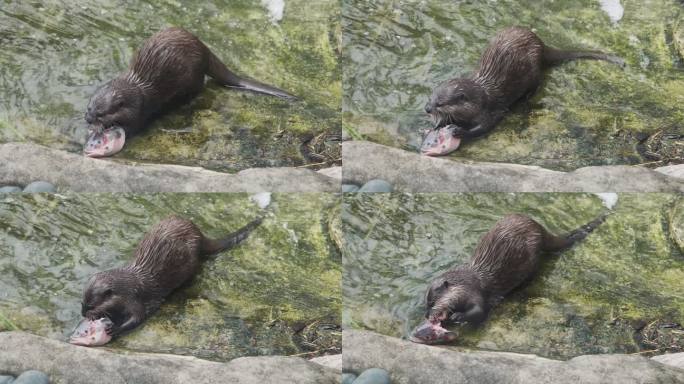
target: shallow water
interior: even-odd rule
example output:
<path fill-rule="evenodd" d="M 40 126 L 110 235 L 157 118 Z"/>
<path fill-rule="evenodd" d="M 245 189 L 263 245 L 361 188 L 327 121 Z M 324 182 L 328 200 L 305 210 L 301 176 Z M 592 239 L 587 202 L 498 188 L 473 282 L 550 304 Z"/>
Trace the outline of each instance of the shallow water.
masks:
<path fill-rule="evenodd" d="M 459 333 L 455 346 L 518 352 L 565 359 L 584 354 L 681 351 L 684 347 L 681 326 L 667 327 L 672 323 L 679 323 L 684 315 L 684 254 L 676 244 L 681 242 L 681 227 L 684 197 L 664 194 L 618 194 L 618 200 L 606 222 L 575 247 L 547 259 L 529 285 L 512 293 L 490 313 L 488 320 L 478 329 L 456 329 Z M 370 330 L 396 337 L 404 337 L 421 321 L 424 314 L 423 298 L 429 282 L 451 267 L 467 261 L 479 240 L 503 215 L 515 212 L 527 214 L 556 234 L 575 229 L 608 210 L 599 196 L 587 194 L 347 194 L 343 203 L 344 255 L 343 290 L 343 326 Z"/>
<path fill-rule="evenodd" d="M 165 1 L 91 1 L 86 3 L 71 0 L 39 2 L 4 1 L 0 7 L 0 116 L 0 142 L 29 141 L 80 152 L 86 136 L 86 126 L 83 116 L 88 99 L 98 86 L 125 71 L 132 56 L 143 40 L 166 26 L 182 26 L 200 37 L 225 64 L 236 72 L 285 89 L 299 96 L 303 100 L 292 103 L 272 97 L 226 89 L 208 80 L 206 89 L 195 100 L 155 121 L 145 132 L 129 142 L 118 157 L 145 161 L 194 165 L 225 171 L 238 171 L 249 167 L 302 165 L 313 162 L 300 152 L 302 142 L 320 133 L 340 133 L 339 109 L 341 94 L 339 59 L 339 7 L 335 1 L 324 0 L 311 3 L 301 0 L 262 3 L 258 0 L 169 2 Z M 277 2 L 284 6 L 280 20 L 272 18 Z"/>
<path fill-rule="evenodd" d="M 92 273 L 127 264 L 144 233 L 153 225 L 170 214 L 178 214 L 194 221 L 208 237 L 218 237 L 238 229 L 257 216 L 265 217 L 264 222 L 240 245 L 204 263 L 198 275 L 187 285 L 174 292 L 154 315 L 133 332 L 107 345 L 117 349 L 190 355 L 215 360 L 226 360 L 247 355 L 294 354 L 313 355 L 337 351 L 341 344 L 340 321 L 341 299 L 341 257 L 331 238 L 330 213 L 339 209 L 339 199 L 329 194 L 272 195 L 269 206 L 261 210 L 246 194 L 195 194 L 131 195 L 85 194 L 69 196 L 34 194 L 35 195 L 0 195 L 0 331 L 9 329 L 12 323 L 21 330 L 66 341 L 79 320 L 83 286 Z"/>
<path fill-rule="evenodd" d="M 387 0 L 375 1 L 347 0 L 343 9 L 344 52 L 343 61 L 343 125 L 348 136 L 417 151 L 420 144 L 420 131 L 431 126 L 423 109 L 433 87 L 442 81 L 473 72 L 485 47 L 498 30 L 515 25 L 531 27 L 547 44 L 560 48 L 594 49 L 614 53 L 626 59 L 627 66 L 624 70 L 605 62 L 579 61 L 564 64 L 546 71 L 542 86 L 528 102 L 515 105 L 502 123 L 488 136 L 462 145 L 451 158 L 539 165 L 553 169 L 568 170 L 590 165 L 657 163 L 653 165 L 684 161 L 684 124 L 684 67 L 682 63 L 683 48 L 673 43 L 673 35 L 680 35 L 684 29 L 684 7 L 676 0 L 621 1 L 625 14 L 615 23 L 601 7 L 601 2 L 592 0 L 572 1 L 532 0 L 468 1 L 437 0 L 431 1 Z M 644 148 L 645 139 L 659 132 L 672 134 L 665 139 Z M 679 151 L 656 149 L 656 154 L 645 154 L 658 144 L 670 148 L 676 141 Z"/>

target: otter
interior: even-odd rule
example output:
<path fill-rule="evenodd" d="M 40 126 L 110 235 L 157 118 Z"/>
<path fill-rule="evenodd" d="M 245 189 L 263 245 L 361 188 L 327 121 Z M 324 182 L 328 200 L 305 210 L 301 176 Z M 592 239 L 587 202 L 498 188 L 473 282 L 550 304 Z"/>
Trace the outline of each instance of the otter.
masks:
<path fill-rule="evenodd" d="M 112 337 L 118 336 L 135 328 L 158 309 L 165 298 L 174 290 L 191 279 L 198 271 L 202 260 L 210 256 L 235 246 L 246 238 L 252 230 L 261 223 L 261 219 L 256 219 L 237 231 L 221 239 L 215 240 L 207 238 L 192 221 L 176 216 L 172 216 L 163 220 L 151 228 L 136 248 L 133 261 L 125 266 L 96 273 L 90 277 L 84 289 L 81 313 L 83 317 L 91 321 L 106 319 L 106 334 Z"/>
<path fill-rule="evenodd" d="M 136 134 L 154 117 L 169 107 L 183 103 L 195 96 L 204 88 L 206 74 L 224 86 L 257 92 L 292 100 L 296 97 L 285 91 L 253 80 L 240 77 L 229 70 L 211 51 L 207 46 L 191 33 L 181 28 L 174 27 L 160 31 L 145 41 L 139 51 L 133 57 L 127 72 L 101 86 L 90 99 L 84 118 L 89 125 L 89 137 L 84 148 L 85 154 L 91 157 L 111 156 L 121 150 L 126 138 Z"/>
<path fill-rule="evenodd" d="M 423 154 L 431 156 L 445 155 L 457 149 L 461 139 L 471 139 L 491 131 L 503 118 L 508 109 L 512 104 L 525 96 L 532 95 L 542 82 L 542 70 L 569 60 L 580 59 L 604 60 L 624 67 L 624 60 L 616 56 L 594 51 L 573 51 L 561 50 L 546 46 L 535 33 L 525 27 L 512 27 L 500 31 L 493 39 L 480 58 L 477 70 L 469 76 L 447 80 L 436 87 L 424 108 L 434 122 L 434 128 L 428 132 L 421 148 Z M 441 136 L 453 136 L 458 140 L 448 140 Z"/>
<path fill-rule="evenodd" d="M 481 239 L 468 264 L 458 266 L 445 272 L 431 283 L 425 295 L 425 321 L 414 330 L 409 339 L 414 342 L 431 344 L 455 340 L 456 335 L 442 327 L 442 324 L 466 323 L 477 325 L 485 320 L 490 310 L 495 306 L 510 292 L 532 278 L 539 267 L 542 253 L 564 250 L 584 238 L 605 220 L 606 215 L 601 216 L 593 221 L 563 236 L 557 236 L 550 233 L 541 225 L 526 215 L 512 214 L 501 219 Z"/>

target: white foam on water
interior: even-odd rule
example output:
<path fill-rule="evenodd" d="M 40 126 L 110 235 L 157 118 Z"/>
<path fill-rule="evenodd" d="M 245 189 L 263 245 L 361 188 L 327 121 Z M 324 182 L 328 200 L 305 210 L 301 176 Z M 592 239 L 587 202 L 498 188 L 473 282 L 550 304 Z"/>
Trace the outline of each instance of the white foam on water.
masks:
<path fill-rule="evenodd" d="M 261 0 L 262 5 L 266 7 L 269 13 L 271 21 L 274 23 L 276 23 L 282 20 L 284 14 L 285 2 L 284 0 Z"/>
<path fill-rule="evenodd" d="M 618 201 L 618 197 L 617 193 L 596 193 L 596 194 L 603 202 L 604 206 L 608 208 L 608 209 L 612 209 Z"/>
<path fill-rule="evenodd" d="M 270 204 L 271 200 L 271 193 L 269 192 L 262 192 L 251 196 L 250 199 L 253 201 L 262 209 L 266 208 Z"/>
<path fill-rule="evenodd" d="M 602 10 L 607 13 L 612 22 L 616 23 L 621 20 L 624 14 L 624 7 L 620 4 L 620 0 L 599 0 Z"/>

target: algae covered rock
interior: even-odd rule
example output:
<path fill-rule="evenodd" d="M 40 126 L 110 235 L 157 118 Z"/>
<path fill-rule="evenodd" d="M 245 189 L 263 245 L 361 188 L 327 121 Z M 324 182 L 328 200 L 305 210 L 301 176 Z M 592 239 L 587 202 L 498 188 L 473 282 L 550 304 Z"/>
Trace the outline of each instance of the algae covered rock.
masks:
<path fill-rule="evenodd" d="M 339 199 L 331 194 L 273 194 L 269 205 L 262 209 L 246 194 L 181 194 L 150 195 L 97 194 L 57 195 L 34 194 L 8 195 L 0 200 L 0 221 L 7 225 L 9 235 L 0 238 L 0 249 L 13 252 L 0 257 L 11 258 L 34 278 L 26 279 L 9 271 L 11 264 L 0 266 L 0 287 L 5 294 L 0 299 L 0 329 L 14 329 L 20 324 L 22 330 L 64 341 L 80 319 L 80 303 L 84 284 L 91 274 L 127 263 L 143 234 L 154 224 L 173 213 L 191 219 L 208 237 L 219 237 L 236 230 L 256 217 L 264 217 L 263 222 L 243 243 L 204 262 L 193 280 L 170 295 L 159 310 L 134 331 L 115 340 L 107 346 L 115 349 L 180 354 L 222 361 L 252 355 L 299 355 L 308 357 L 339 352 L 341 340 L 340 323 L 341 297 L 341 258 L 330 236 L 326 219 L 339 205 Z"/>

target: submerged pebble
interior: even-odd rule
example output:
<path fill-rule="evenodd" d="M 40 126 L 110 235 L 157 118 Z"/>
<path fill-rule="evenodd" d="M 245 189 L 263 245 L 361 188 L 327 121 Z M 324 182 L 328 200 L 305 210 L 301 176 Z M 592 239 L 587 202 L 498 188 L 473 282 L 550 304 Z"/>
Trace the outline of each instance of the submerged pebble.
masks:
<path fill-rule="evenodd" d="M 377 368 L 372 368 L 363 372 L 354 380 L 353 384 L 391 384 L 389 373 L 383 369 Z"/>
<path fill-rule="evenodd" d="M 31 183 L 24 188 L 23 192 L 28 193 L 52 193 L 56 192 L 55 186 L 50 183 L 43 181 L 36 181 Z"/>
<path fill-rule="evenodd" d="M 13 193 L 22 192 L 22 190 L 20 187 L 14 186 L 3 186 L 5 187 L 0 187 L 0 193 Z M 0 384 L 3 382 L 1 381 L 0 381 Z M 2 377 L 1 375 L 0 378 Z"/>
<path fill-rule="evenodd" d="M 341 384 L 353 384 L 354 380 L 358 377 L 356 375 L 349 373 L 343 373 L 342 376 Z"/>
<path fill-rule="evenodd" d="M 9 384 L 13 382 L 14 381 L 14 377 L 10 376 L 6 376 L 0 375 L 0 384 Z"/>
<path fill-rule="evenodd" d="M 266 208 L 270 203 L 271 201 L 271 193 L 269 192 L 261 192 L 263 193 L 258 193 L 250 197 L 252 201 L 253 201 L 262 209 Z"/>
<path fill-rule="evenodd" d="M 345 193 L 351 193 L 356 192 L 358 191 L 360 187 L 356 185 L 352 184 L 342 184 L 342 192 Z"/>
<path fill-rule="evenodd" d="M 616 23 L 621 20 L 624 14 L 624 7 L 620 4 L 620 0 L 600 0 L 601 8 L 604 12 L 606 12 L 613 23 Z"/>
<path fill-rule="evenodd" d="M 44 373 L 39 371 L 34 370 L 30 370 L 23 373 L 14 380 L 11 384 L 49 384 L 49 380 L 48 376 Z"/>
<path fill-rule="evenodd" d="M 618 200 L 618 196 L 617 193 L 596 193 L 597 196 L 602 200 L 603 204 L 606 208 L 611 209 L 614 207 Z"/>
<path fill-rule="evenodd" d="M 393 190 L 392 186 L 387 182 L 383 180 L 379 179 L 374 179 L 369 181 L 360 188 L 357 192 L 392 192 Z"/>

